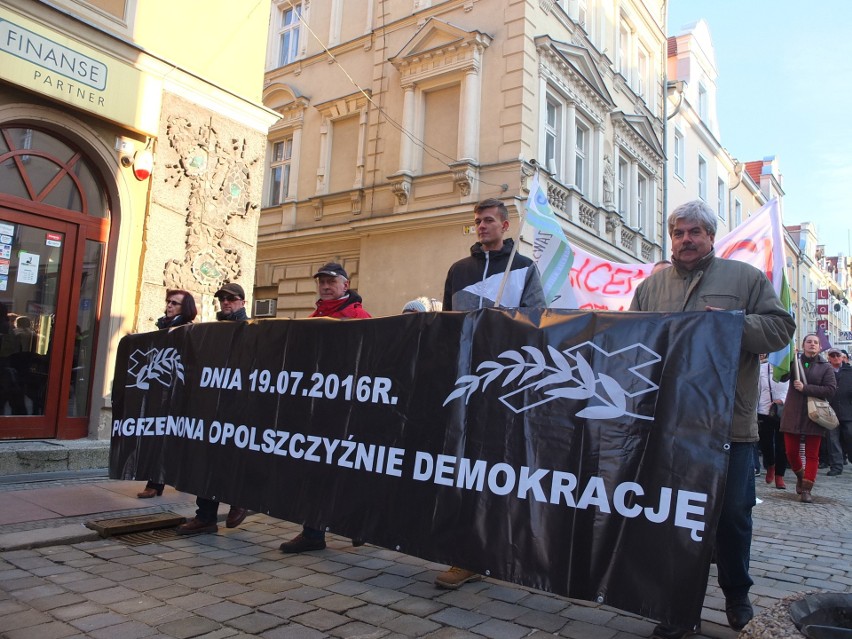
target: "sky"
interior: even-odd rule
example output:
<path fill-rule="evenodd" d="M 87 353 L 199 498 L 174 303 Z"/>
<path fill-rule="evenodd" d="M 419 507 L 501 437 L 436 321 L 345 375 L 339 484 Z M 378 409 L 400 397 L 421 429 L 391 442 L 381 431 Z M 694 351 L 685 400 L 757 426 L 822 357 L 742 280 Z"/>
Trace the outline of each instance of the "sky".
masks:
<path fill-rule="evenodd" d="M 680 34 L 683 27 L 703 18 L 707 22 L 714 45 L 717 69 L 717 106 L 721 143 L 738 161 L 755 161 L 774 154 L 783 177 L 783 210 L 785 226 L 809 221 L 817 226 L 818 243 L 826 245 L 826 255 L 852 255 L 852 128 L 849 117 L 852 104 L 852 3 L 847 0 L 819 0 L 803 3 L 799 0 L 669 0 L 668 36 Z"/>

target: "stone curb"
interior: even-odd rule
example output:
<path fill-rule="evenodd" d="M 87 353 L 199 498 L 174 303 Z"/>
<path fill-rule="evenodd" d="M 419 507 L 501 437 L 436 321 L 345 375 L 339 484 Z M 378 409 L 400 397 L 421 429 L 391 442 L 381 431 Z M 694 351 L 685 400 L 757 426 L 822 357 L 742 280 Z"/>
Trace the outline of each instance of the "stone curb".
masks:
<path fill-rule="evenodd" d="M 0 535 L 0 551 L 23 550 L 59 545 L 66 545 L 100 539 L 98 533 L 85 527 L 81 524 L 70 524 L 52 528 L 45 528 L 4 534 Z"/>

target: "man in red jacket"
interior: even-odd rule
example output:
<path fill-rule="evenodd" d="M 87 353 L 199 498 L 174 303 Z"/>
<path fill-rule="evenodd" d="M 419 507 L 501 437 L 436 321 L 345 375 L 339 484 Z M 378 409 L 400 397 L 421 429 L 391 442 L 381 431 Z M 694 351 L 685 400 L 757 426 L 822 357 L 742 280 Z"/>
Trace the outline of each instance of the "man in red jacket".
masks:
<path fill-rule="evenodd" d="M 372 317 L 362 308 L 362 299 L 354 290 L 350 290 L 350 282 L 348 274 L 339 263 L 328 263 L 322 267 L 314 274 L 317 284 L 319 299 L 316 303 L 316 309 L 309 317 L 329 317 L 347 319 Z M 297 553 L 316 550 L 321 550 L 326 547 L 324 531 L 303 526 L 303 531 L 292 540 L 282 543 L 279 548 L 283 553 Z M 364 543 L 353 539 L 353 545 L 360 545 Z"/>
<path fill-rule="evenodd" d="M 319 298 L 316 304 L 316 309 L 310 317 L 361 318 L 368 318 L 372 317 L 362 308 L 362 299 L 354 290 L 350 290 L 350 281 L 348 275 L 342 266 L 336 263 L 328 263 L 322 267 L 312 276 L 316 279 Z"/>

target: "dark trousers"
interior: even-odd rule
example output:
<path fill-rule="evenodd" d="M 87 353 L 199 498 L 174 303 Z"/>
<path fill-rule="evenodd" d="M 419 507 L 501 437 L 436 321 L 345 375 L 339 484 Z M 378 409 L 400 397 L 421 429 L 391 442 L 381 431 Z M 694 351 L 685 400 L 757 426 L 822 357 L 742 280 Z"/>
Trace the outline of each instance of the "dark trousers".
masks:
<path fill-rule="evenodd" d="M 760 448 L 763 458 L 763 466 L 767 469 L 771 466 L 775 466 L 775 474 L 782 477 L 787 467 L 784 439 L 784 435 L 780 431 L 780 421 L 776 418 L 766 415 L 758 414 L 759 440 Z"/>
<path fill-rule="evenodd" d="M 196 516 L 198 519 L 207 523 L 213 523 L 217 521 L 218 513 L 219 501 L 217 501 L 201 497 L 197 497 L 196 502 L 197 507 Z"/>
<path fill-rule="evenodd" d="M 735 601 L 746 597 L 753 582 L 749 575 L 750 550 L 752 534 L 752 509 L 755 503 L 755 482 L 753 464 L 753 444 L 749 442 L 732 442 L 723 504 L 716 535 L 716 558 L 719 584 L 727 600 Z"/>
<path fill-rule="evenodd" d="M 321 539 L 325 540 L 325 531 L 317 529 L 312 528 L 307 526 L 303 526 L 302 535 L 307 539 L 316 540 Z"/>
<path fill-rule="evenodd" d="M 852 454 L 852 421 L 841 421 L 839 426 L 833 430 L 827 431 L 826 444 L 828 459 L 831 470 L 838 472 L 842 472 L 844 464 L 844 459 Z"/>

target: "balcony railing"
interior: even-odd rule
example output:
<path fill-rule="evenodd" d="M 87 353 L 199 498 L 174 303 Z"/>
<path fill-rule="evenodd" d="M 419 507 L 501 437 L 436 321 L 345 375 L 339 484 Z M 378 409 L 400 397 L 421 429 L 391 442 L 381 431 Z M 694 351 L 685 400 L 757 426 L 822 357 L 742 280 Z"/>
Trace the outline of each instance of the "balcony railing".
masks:
<path fill-rule="evenodd" d="M 645 237 L 641 230 L 630 228 L 616 211 L 595 205 L 576 189 L 565 186 L 551 177 L 543 173 L 538 177 L 546 190 L 549 203 L 562 224 L 570 241 L 572 237 L 582 239 L 584 244 L 593 244 L 602 254 L 625 253 L 633 258 L 621 258 L 626 262 L 648 263 L 658 259 L 659 238 Z"/>

